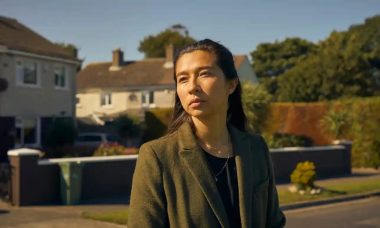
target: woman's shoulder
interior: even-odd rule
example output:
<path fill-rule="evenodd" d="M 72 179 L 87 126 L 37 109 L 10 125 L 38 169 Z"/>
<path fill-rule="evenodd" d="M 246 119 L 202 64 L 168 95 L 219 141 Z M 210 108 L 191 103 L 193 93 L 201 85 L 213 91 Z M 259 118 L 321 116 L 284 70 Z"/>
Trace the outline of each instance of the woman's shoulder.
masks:
<path fill-rule="evenodd" d="M 166 154 L 173 150 L 173 148 L 175 148 L 178 141 L 178 134 L 179 133 L 175 132 L 174 133 L 166 135 L 156 139 L 147 142 L 143 144 L 140 148 L 139 153 L 146 151 L 153 151 L 158 155 L 159 155 L 165 152 Z"/>

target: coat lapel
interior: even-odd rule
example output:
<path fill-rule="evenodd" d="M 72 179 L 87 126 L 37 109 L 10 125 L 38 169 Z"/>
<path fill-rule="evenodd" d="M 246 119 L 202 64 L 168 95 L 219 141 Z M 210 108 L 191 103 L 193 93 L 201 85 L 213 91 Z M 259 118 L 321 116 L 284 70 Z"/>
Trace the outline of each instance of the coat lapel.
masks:
<path fill-rule="evenodd" d="M 242 228 L 247 227 L 251 227 L 250 221 L 252 221 L 252 208 L 253 186 L 251 180 L 252 176 L 251 169 L 252 171 L 251 156 L 252 151 L 251 144 L 249 138 L 247 134 L 240 131 L 232 126 L 229 126 L 230 134 L 232 139 L 234 152 L 236 157 L 235 161 L 236 163 L 239 197 L 239 205 Z"/>
<path fill-rule="evenodd" d="M 208 169 L 208 165 L 205 157 L 203 153 L 204 153 L 198 145 L 194 135 L 189 124 L 185 123 L 180 127 L 178 131 L 180 139 L 179 138 L 180 148 L 180 155 L 192 175 L 198 184 L 205 196 L 210 206 L 214 212 L 222 227 L 229 227 L 228 218 L 221 198 L 219 193 L 215 182 L 210 172 L 203 172 Z"/>

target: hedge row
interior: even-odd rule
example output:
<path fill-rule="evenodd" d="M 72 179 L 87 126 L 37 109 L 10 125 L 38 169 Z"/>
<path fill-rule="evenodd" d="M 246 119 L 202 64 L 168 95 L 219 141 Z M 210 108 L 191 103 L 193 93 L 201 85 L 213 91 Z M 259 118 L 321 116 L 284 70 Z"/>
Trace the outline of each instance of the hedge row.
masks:
<path fill-rule="evenodd" d="M 265 117 L 262 134 L 267 137 L 283 134 L 294 135 L 311 139 L 313 145 L 330 145 L 335 138 L 322 124 L 322 119 L 329 113 L 347 113 L 345 122 L 349 123 L 349 127 L 344 129 L 343 138 L 353 141 L 352 150 L 352 163 L 354 167 L 380 167 L 380 97 L 372 97 L 370 98 L 358 98 L 326 102 L 304 103 L 272 103 L 269 108 L 267 116 Z M 145 122 L 145 128 L 143 141 L 147 141 L 161 136 L 166 133 L 168 123 L 170 122 L 172 111 L 171 109 L 155 109 L 146 113 Z"/>
<path fill-rule="evenodd" d="M 380 166 L 380 97 L 372 97 L 368 98 L 357 98 L 327 102 L 305 103 L 272 103 L 265 121 L 263 132 L 264 135 L 273 135 L 278 133 L 307 136 L 313 140 L 314 145 L 330 145 L 335 138 L 326 128 L 322 126 L 322 119 L 329 113 L 344 113 L 348 127 L 344 128 L 343 138 L 353 141 L 352 150 L 352 165 L 355 167 L 374 167 L 376 168 Z"/>

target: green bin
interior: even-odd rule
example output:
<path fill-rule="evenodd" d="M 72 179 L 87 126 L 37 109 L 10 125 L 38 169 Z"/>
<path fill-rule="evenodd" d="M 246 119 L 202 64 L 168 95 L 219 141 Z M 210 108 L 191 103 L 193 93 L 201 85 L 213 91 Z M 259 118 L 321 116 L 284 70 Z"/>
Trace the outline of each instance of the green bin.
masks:
<path fill-rule="evenodd" d="M 70 205 L 77 204 L 79 203 L 81 199 L 82 169 L 82 165 L 81 163 L 71 162 L 64 162 L 66 163 L 61 163 L 59 164 L 61 171 L 61 179 L 60 177 L 61 185 L 61 195 L 62 203 L 66 205 Z"/>

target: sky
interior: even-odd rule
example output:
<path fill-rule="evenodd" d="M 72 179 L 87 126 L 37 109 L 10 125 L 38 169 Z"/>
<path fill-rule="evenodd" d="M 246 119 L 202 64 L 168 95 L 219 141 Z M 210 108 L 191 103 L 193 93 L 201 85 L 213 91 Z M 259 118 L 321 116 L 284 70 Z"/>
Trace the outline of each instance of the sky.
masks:
<path fill-rule="evenodd" d="M 244 54 L 249 55 L 259 43 L 281 41 L 288 37 L 299 37 L 315 42 L 325 39 L 334 30 L 340 31 L 347 30 L 350 25 L 363 23 L 366 18 L 380 14 L 380 0 L 252 0 L 248 1 L 240 0 L 189 0 L 185 1 L 155 0 L 110 0 L 106 1 L 84 0 L 0 0 L 0 15 L 13 18 L 17 20 L 46 38 L 53 42 L 60 42 L 71 43 L 79 47 L 79 56 L 83 61 L 84 66 L 89 63 L 111 61 L 112 49 L 121 48 L 124 52 L 124 59 L 129 60 L 139 60 L 145 56 L 138 51 L 139 42 L 145 37 L 156 34 L 175 24 L 181 24 L 187 27 L 191 36 L 198 40 L 208 38 L 218 41 L 227 47 L 235 54 Z"/>

